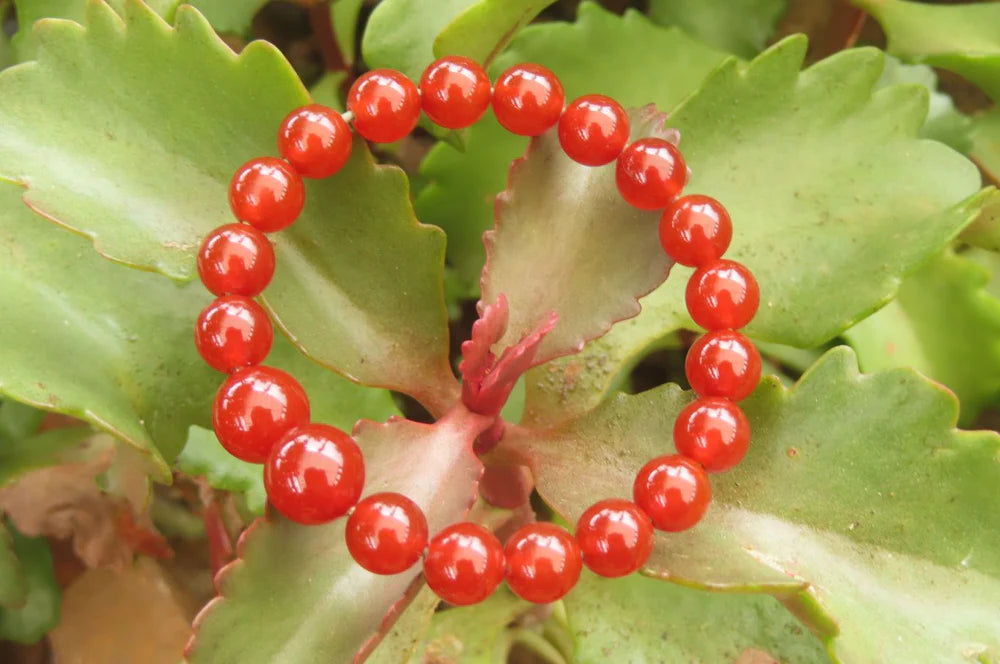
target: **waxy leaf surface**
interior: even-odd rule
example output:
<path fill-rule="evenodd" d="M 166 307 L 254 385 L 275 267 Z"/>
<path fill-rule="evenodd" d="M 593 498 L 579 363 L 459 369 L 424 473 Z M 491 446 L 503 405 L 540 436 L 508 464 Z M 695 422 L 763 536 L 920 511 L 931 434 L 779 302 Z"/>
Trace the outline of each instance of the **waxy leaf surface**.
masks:
<path fill-rule="evenodd" d="M 745 58 L 751 58 L 763 49 L 766 42 L 774 32 L 777 23 L 787 9 L 788 0 L 701 0 L 695 3 L 684 0 L 649 0 L 649 16 L 661 25 L 676 25 L 700 40 L 715 47 Z"/>
<path fill-rule="evenodd" d="M 576 588 L 564 600 L 569 625 L 575 637 L 574 661 L 580 664 L 600 664 L 608 661 L 609 655 L 624 646 L 633 661 L 720 662 L 736 663 L 746 650 L 764 651 L 784 664 L 817 664 L 829 661 L 818 639 L 809 632 L 774 598 L 769 596 L 705 592 L 636 575 L 615 579 L 605 579 L 585 571 Z"/>
<path fill-rule="evenodd" d="M 0 73 L 0 177 L 26 185 L 25 199 L 36 211 L 94 240 L 95 249 L 114 260 L 185 280 L 195 276 L 195 254 L 202 238 L 214 228 L 231 221 L 226 188 L 235 169 L 253 157 L 275 153 L 275 132 L 285 114 L 309 99 L 291 67 L 272 45 L 256 41 L 235 56 L 196 10 L 181 6 L 173 29 L 138 0 L 124 0 L 124 18 L 97 0 L 87 3 L 85 27 L 66 21 L 43 21 L 36 26 L 39 59 Z M 356 380 L 416 394 L 433 410 L 442 411 L 453 402 L 454 380 L 447 361 L 447 332 L 441 280 L 445 239 L 439 230 L 419 225 L 412 213 L 405 174 L 397 169 L 376 166 L 362 141 L 357 141 L 349 164 L 334 178 L 307 183 L 307 207 L 294 227 L 274 236 L 279 268 L 264 298 L 288 334 L 315 359 Z M 136 81 L 155 81 L 156 85 L 136 85 Z"/>
<path fill-rule="evenodd" d="M 402 574 L 379 577 L 355 564 L 344 544 L 344 517 L 324 526 L 301 526 L 272 515 L 254 524 L 241 538 L 240 557 L 220 574 L 220 596 L 205 608 L 196 621 L 196 633 L 188 652 L 191 663 L 248 664 L 284 661 L 302 664 L 355 661 L 355 657 L 370 651 L 419 588 L 419 564 Z M 366 457 L 366 495 L 382 491 L 395 491 L 410 497 L 425 511 L 431 534 L 463 518 L 473 503 L 482 466 L 471 450 L 474 438 L 490 423 L 488 419 L 459 409 L 432 426 L 399 420 L 384 424 L 362 422 L 354 435 Z"/>
<path fill-rule="evenodd" d="M 686 192 L 708 194 L 725 204 L 733 219 L 734 235 L 727 257 L 749 266 L 760 284 L 761 308 L 746 331 L 752 337 L 804 348 L 819 345 L 873 312 L 893 296 L 903 277 L 943 248 L 977 213 L 982 198 L 974 196 L 981 180 L 973 164 L 943 144 L 917 138 L 927 114 L 927 91 L 911 84 L 873 89 L 883 70 L 884 56 L 873 48 L 843 51 L 800 72 L 806 40 L 795 37 L 782 41 L 745 66 L 732 59 L 713 73 L 698 91 L 668 116 L 667 125 L 681 130 L 681 147 L 693 173 Z M 586 410 L 599 400 L 617 374 L 671 329 L 690 325 L 684 310 L 684 284 L 692 271 L 676 267 L 665 284 L 641 301 L 643 310 L 636 318 L 623 322 L 578 355 L 542 370 L 550 372 L 528 383 L 528 421 L 543 422 Z"/>
<path fill-rule="evenodd" d="M 1000 301 L 983 290 L 990 278 L 989 270 L 949 250 L 903 281 L 895 300 L 845 333 L 845 337 L 858 353 L 860 367 L 866 372 L 896 367 L 911 367 L 942 383 L 954 391 L 960 402 L 960 422 L 967 425 L 975 420 L 982 408 L 995 403 L 1000 393 Z"/>
<path fill-rule="evenodd" d="M 1000 635 L 995 610 L 1000 597 L 1000 551 L 994 543 L 1000 525 L 1000 438 L 994 432 L 966 432 L 953 429 L 958 411 L 953 396 L 909 369 L 860 376 L 852 351 L 839 347 L 826 354 L 789 390 L 770 377 L 742 405 L 750 420 L 753 437 L 749 453 L 736 469 L 712 477 L 714 500 L 702 522 L 687 532 L 661 535 L 643 573 L 697 587 L 773 593 L 823 637 L 834 656 L 844 661 L 921 661 L 962 662 L 970 651 L 989 661 L 1000 656 Z M 678 411 L 692 398 L 672 384 L 633 396 L 617 395 L 581 418 L 539 434 L 512 427 L 498 449 L 531 462 L 541 496 L 570 524 L 599 497 L 630 497 L 634 475 L 649 458 L 673 452 L 669 434 Z"/>

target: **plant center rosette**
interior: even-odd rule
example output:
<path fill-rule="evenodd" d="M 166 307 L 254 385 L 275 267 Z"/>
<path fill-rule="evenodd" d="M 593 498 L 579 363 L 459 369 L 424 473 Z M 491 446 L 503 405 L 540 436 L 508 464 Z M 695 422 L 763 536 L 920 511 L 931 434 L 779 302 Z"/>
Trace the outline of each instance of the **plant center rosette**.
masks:
<path fill-rule="evenodd" d="M 731 218 L 719 202 L 705 195 L 680 196 L 689 174 L 683 157 L 673 141 L 648 136 L 629 143 L 630 119 L 620 104 L 602 95 L 585 95 L 566 105 L 562 85 L 549 69 L 525 63 L 506 70 L 493 85 L 480 65 L 463 57 L 444 57 L 429 65 L 418 86 L 397 71 L 375 69 L 356 80 L 348 95 L 348 114 L 313 104 L 291 111 L 278 130 L 279 158 L 259 157 L 243 165 L 231 180 L 230 205 L 239 222 L 219 227 L 204 240 L 197 261 L 202 283 L 217 297 L 199 316 L 194 337 L 200 354 L 214 369 L 231 374 L 219 390 L 212 412 L 216 437 L 231 454 L 245 461 L 262 464 L 269 501 L 285 518 L 311 526 L 346 516 L 345 544 L 358 565 L 375 574 L 401 574 L 422 560 L 427 585 L 443 600 L 459 606 L 483 601 L 505 580 L 516 595 L 535 603 L 554 602 L 573 588 L 584 564 L 600 576 L 617 577 L 638 571 L 652 552 L 654 529 L 675 532 L 696 526 L 712 498 L 708 474 L 731 469 L 745 456 L 750 440 L 750 425 L 737 403 L 754 391 L 761 374 L 760 355 L 740 331 L 754 316 L 760 303 L 757 282 L 745 266 L 722 258 L 732 238 Z M 574 162 L 595 168 L 615 162 L 616 187 L 626 203 L 645 211 L 662 211 L 658 239 L 671 260 L 696 268 L 686 287 L 686 305 L 693 320 L 708 331 L 689 349 L 685 367 L 688 382 L 699 397 L 679 414 L 672 432 L 677 453 L 652 459 L 635 476 L 632 500 L 600 499 L 582 514 L 573 534 L 554 524 L 537 522 L 520 527 L 503 545 L 487 528 L 472 522 L 453 523 L 431 536 L 425 514 L 413 500 L 397 492 L 380 492 L 361 498 L 365 485 L 365 460 L 352 436 L 332 426 L 311 422 L 308 396 L 293 376 L 264 364 L 274 337 L 269 315 L 252 299 L 266 288 L 275 270 L 275 253 L 267 236 L 294 223 L 305 203 L 304 178 L 334 177 L 351 155 L 352 130 L 373 143 L 392 143 L 412 132 L 422 111 L 441 128 L 460 129 L 476 123 L 491 105 L 500 125 L 519 136 L 539 136 L 556 126 L 561 147 Z M 559 321 L 554 312 L 497 357 L 490 349 L 507 332 L 508 300 L 502 292 L 491 304 L 482 304 L 470 338 L 463 345 L 461 404 L 455 404 L 493 423 L 481 434 L 476 451 L 485 452 L 504 430 L 499 414 L 518 378 L 531 366 L 540 344 Z"/>

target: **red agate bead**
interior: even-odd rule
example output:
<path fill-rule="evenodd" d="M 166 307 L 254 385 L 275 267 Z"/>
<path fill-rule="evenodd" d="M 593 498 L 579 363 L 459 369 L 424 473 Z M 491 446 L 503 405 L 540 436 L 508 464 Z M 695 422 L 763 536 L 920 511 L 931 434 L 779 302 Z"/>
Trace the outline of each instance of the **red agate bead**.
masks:
<path fill-rule="evenodd" d="M 685 368 L 687 378 L 693 390 L 700 396 L 718 396 L 738 401 L 750 395 L 758 384 L 761 373 L 761 358 L 756 348 L 748 338 L 738 332 L 731 330 L 720 330 L 707 333 L 696 340 L 689 350 L 686 357 Z"/>
<path fill-rule="evenodd" d="M 421 108 L 420 95 L 415 84 L 402 73 L 388 69 L 377 69 L 364 74 L 356 80 L 350 89 L 347 99 L 347 107 L 354 114 L 353 124 L 357 132 L 366 139 L 378 143 L 389 143 L 397 141 L 409 134 L 416 126 Z"/>
<path fill-rule="evenodd" d="M 235 174 L 230 185 L 229 197 L 231 208 L 236 218 L 248 223 L 263 232 L 274 232 L 285 228 L 295 221 L 303 209 L 305 198 L 304 186 L 298 173 L 288 164 L 280 159 L 269 157 L 260 157 L 247 162 Z"/>
<path fill-rule="evenodd" d="M 347 522 L 345 536 L 347 547 L 356 562 L 370 572 L 384 575 L 402 573 L 418 561 L 427 543 L 428 528 L 425 516 L 419 506 L 407 497 L 397 493 L 380 493 L 371 495 L 359 502 Z"/>
<path fill-rule="evenodd" d="M 425 71 L 420 82 L 421 101 L 423 110 L 432 121 L 445 128 L 456 129 L 467 127 L 479 120 L 489 106 L 491 97 L 490 80 L 481 66 L 471 59 L 459 56 L 446 56 L 432 63 Z"/>
<path fill-rule="evenodd" d="M 737 262 L 726 260 L 719 260 L 701 266 L 689 279 L 686 290 L 686 304 L 694 322 L 708 330 L 744 327 L 752 320 L 759 306 L 759 288 L 756 280 L 748 268 Z"/>
<path fill-rule="evenodd" d="M 565 96 L 563 88 L 557 77 L 547 68 L 534 64 L 520 64 L 510 68 L 500 75 L 495 84 L 492 97 L 492 106 L 498 122 L 506 129 L 515 134 L 526 136 L 539 136 L 558 122 L 563 109 Z"/>
<path fill-rule="evenodd" d="M 523 599 L 537 603 L 548 603 L 558 600 L 571 590 L 580 576 L 582 565 L 580 549 L 575 539 L 563 529 L 549 523 L 537 522 L 522 527 L 509 538 L 505 547 L 507 584 L 513 592 Z"/>
<path fill-rule="evenodd" d="M 650 518 L 634 503 L 619 499 L 606 499 L 594 504 L 584 512 L 577 523 L 576 537 L 581 549 L 584 564 L 598 575 L 609 577 L 620 577 L 636 571 L 646 562 L 653 548 L 653 527 Z"/>
<path fill-rule="evenodd" d="M 660 241 L 666 253 L 675 261 L 684 265 L 697 267 L 715 260 L 722 256 L 728 248 L 732 237 L 732 226 L 729 214 L 719 202 L 707 196 L 699 195 L 689 195 L 677 199 L 665 210 L 662 216 L 659 229 Z"/>
<path fill-rule="evenodd" d="M 333 109 L 317 104 L 310 104 L 294 110 L 283 120 L 278 135 L 278 146 L 280 154 L 304 177 L 315 178 L 323 178 L 333 175 L 342 168 L 350 156 L 352 144 L 352 134 L 350 128 L 341 115 Z"/>
<path fill-rule="evenodd" d="M 213 424 L 218 441 L 234 456 L 250 463 L 263 463 L 273 447 L 287 431 L 308 422 L 310 411 L 308 398 L 300 384 L 286 372 L 268 366 L 256 366 L 240 370 L 228 378 L 217 393 L 213 409 Z"/>
<path fill-rule="evenodd" d="M 567 107 L 559 121 L 558 136 L 563 149 L 568 156 L 579 163 L 590 166 L 598 166 L 609 163 L 614 160 L 622 153 L 629 136 L 629 119 L 624 109 L 614 99 L 601 95 L 586 95 L 575 100 Z"/>
<path fill-rule="evenodd" d="M 751 434 L 749 422 L 740 407 L 731 401 L 717 397 L 705 397 L 696 400 L 682 410 L 675 421 L 673 436 L 676 449 L 681 454 L 698 462 L 709 472 L 720 472 L 730 469 L 740 462 L 748 450 Z"/>
<path fill-rule="evenodd" d="M 290 430 L 273 448 L 264 467 L 264 482 L 269 502 L 287 518 L 299 523 L 309 525 L 325 523 L 343 515 L 358 501 L 364 485 L 365 467 L 361 451 L 351 436 L 337 428 L 322 424 L 308 424 Z"/>
<path fill-rule="evenodd" d="M 229 294 L 255 296 L 265 289 L 273 276 L 275 265 L 274 249 L 264 234 L 247 224 L 235 223 L 218 228 L 206 237 L 198 254 L 197 267 L 201 280 L 208 290 L 217 296 Z"/>
<path fill-rule="evenodd" d="M 673 532 L 682 531 L 693 526 L 702 518 L 711 500 L 711 488 L 706 471 L 696 462 L 680 455 L 670 455 L 656 458 L 647 463 L 638 473 L 634 483 L 633 492 L 635 502 L 650 518 L 656 529 Z"/>
<path fill-rule="evenodd" d="M 195 331 L 195 341 L 198 352 L 209 365 L 220 371 L 228 373 L 243 367 L 259 364 L 268 356 L 273 340 L 273 328 L 265 311 L 253 300 L 244 296 L 231 295 L 217 298 L 203 310 L 197 321 Z"/>
<path fill-rule="evenodd" d="M 618 189 L 624 200 L 633 206 L 643 210 L 656 210 L 666 208 L 669 204 L 681 191 L 687 180 L 687 167 L 681 153 L 673 143 L 659 138 L 644 138 L 634 142 L 627 147 L 618 158 L 616 166 L 616 181 Z"/>
<path fill-rule="evenodd" d="M 439 532 L 429 543 L 427 555 L 423 566 L 425 579 L 429 587 L 442 599 L 451 604 L 461 606 L 475 604 L 487 598 L 504 579 L 505 563 L 502 545 L 491 532 L 476 524 L 466 522 L 452 525 Z"/>

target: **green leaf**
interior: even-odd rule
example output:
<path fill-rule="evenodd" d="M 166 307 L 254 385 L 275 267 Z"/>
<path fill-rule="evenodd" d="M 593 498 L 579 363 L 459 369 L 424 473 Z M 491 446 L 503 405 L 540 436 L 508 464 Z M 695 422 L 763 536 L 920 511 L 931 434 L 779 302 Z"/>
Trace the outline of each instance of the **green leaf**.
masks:
<path fill-rule="evenodd" d="M 697 3 L 686 0 L 650 0 L 648 16 L 658 23 L 664 25 L 677 25 L 693 36 L 712 46 L 745 58 L 751 58 L 761 51 L 774 32 L 777 24 L 787 9 L 787 0 L 701 0 Z"/>
<path fill-rule="evenodd" d="M 908 369 L 859 376 L 852 351 L 842 347 L 829 352 L 789 390 L 770 377 L 743 404 L 754 435 L 748 455 L 736 469 L 713 477 L 713 503 L 701 524 L 684 533 L 660 534 L 644 573 L 703 588 L 773 592 L 826 640 L 835 659 L 865 662 L 964 662 L 966 655 L 998 658 L 1000 649 L 995 610 L 1000 598 L 1000 554 L 994 535 L 1000 527 L 1000 439 L 995 432 L 965 432 L 954 429 L 958 406 L 952 395 Z M 598 497 L 630 497 L 634 475 L 649 458 L 673 451 L 668 434 L 678 413 L 691 397 L 672 384 L 633 396 L 617 395 L 580 419 L 541 433 L 511 427 L 499 448 L 531 462 L 540 494 L 570 524 Z"/>
<path fill-rule="evenodd" d="M 952 389 L 961 403 L 960 422 L 967 425 L 975 420 L 982 408 L 995 403 L 1000 395 L 1000 302 L 983 290 L 991 275 L 988 270 L 948 250 L 904 281 L 895 300 L 845 333 L 845 337 L 858 353 L 860 367 L 865 371 L 875 371 L 895 367 L 912 367 Z"/>
<path fill-rule="evenodd" d="M 24 571 L 24 578 L 26 585 L 26 601 L 20 608 L 0 608 L 0 639 L 4 639 L 28 644 L 37 642 L 51 629 L 58 624 L 60 611 L 60 589 L 55 577 L 51 552 L 47 541 L 44 537 L 30 538 L 23 536 L 10 527 L 9 531 L 13 538 L 14 550 Z"/>
<path fill-rule="evenodd" d="M 940 251 L 976 214 L 985 194 L 967 199 L 979 188 L 980 176 L 975 166 L 943 144 L 916 138 L 927 114 L 927 92 L 911 84 L 872 90 L 883 70 L 883 54 L 871 48 L 843 51 L 799 73 L 807 43 L 794 36 L 774 46 L 745 67 L 733 59 L 714 72 L 696 94 L 686 100 L 666 121 L 681 131 L 681 147 L 693 172 L 686 191 L 711 195 L 721 201 L 732 215 L 735 233 L 727 256 L 747 265 L 756 275 L 761 291 L 761 308 L 747 331 L 752 337 L 805 348 L 820 345 L 876 310 L 892 297 L 903 276 Z M 600 398 L 615 375 L 671 329 L 688 326 L 683 291 L 691 270 L 677 266 L 666 283 L 643 300 L 640 316 L 614 327 L 610 333 L 528 383 L 528 421 L 538 423 L 587 410 Z"/>
<path fill-rule="evenodd" d="M 359 13 L 365 0 L 334 0 L 329 6 L 330 17 L 335 35 L 346 65 L 351 66 L 356 61 L 356 32 L 359 26 Z"/>
<path fill-rule="evenodd" d="M 266 4 L 268 0 L 185 0 L 186 3 L 198 9 L 219 33 L 229 33 L 244 35 L 250 32 L 252 20 L 261 8 Z M 342 1 L 336 4 L 344 4 Z"/>
<path fill-rule="evenodd" d="M 1000 110 L 994 109 L 975 118 L 973 122 L 972 135 L 972 145 L 971 155 L 984 170 L 991 174 L 995 182 L 1000 182 Z"/>
<path fill-rule="evenodd" d="M 417 650 L 409 660 L 409 664 L 423 664 L 427 662 L 460 662 L 464 664 L 494 664 L 505 660 L 512 641 L 509 626 L 522 614 L 531 609 L 533 605 L 517 597 L 503 585 L 485 601 L 469 607 L 454 607 L 436 613 L 425 637 Z"/>
<path fill-rule="evenodd" d="M 962 241 L 977 247 L 1000 253 L 1000 190 L 993 189 L 984 199 L 978 215 L 974 221 L 964 229 L 960 237 Z"/>
<path fill-rule="evenodd" d="M 1000 101 L 1000 5 L 993 3 L 942 5 L 896 0 L 853 0 L 855 4 L 871 14 L 878 20 L 888 37 L 888 51 L 905 60 L 923 63 L 956 72 L 978 85 L 996 101 Z"/>
<path fill-rule="evenodd" d="M 20 200 L 21 188 L 0 183 L 0 311 L 17 311 L 0 325 L 0 392 L 33 406 L 81 418 L 149 453 L 162 479 L 170 477 L 164 458 L 170 459 L 182 448 L 190 423 L 207 424 L 213 392 L 221 375 L 206 366 L 195 350 L 191 338 L 191 327 L 208 295 L 199 286 L 180 288 L 159 276 L 123 268 L 98 257 L 84 241 L 33 214 Z"/>
<path fill-rule="evenodd" d="M 5 445 L 13 441 L 17 441 L 27 437 L 38 431 L 45 416 L 45 412 L 14 401 L 0 402 L 0 445 Z"/>
<path fill-rule="evenodd" d="M 26 605 L 28 588 L 23 568 L 19 561 L 15 550 L 13 537 L 5 522 L 0 519 L 0 611 L 7 609 L 16 609 Z"/>
<path fill-rule="evenodd" d="M 49 18 L 64 19 L 81 22 L 85 15 L 88 0 L 14 0 L 19 28 L 11 42 L 18 61 L 23 62 L 36 59 L 39 46 L 39 36 L 35 33 L 34 24 L 39 20 Z M 175 10 L 182 0 L 143 0 L 150 8 L 168 21 L 172 20 Z M 125 4 L 131 0 L 107 0 L 107 4 L 120 14 L 124 13 Z M 236 3 L 240 0 L 225 0 L 227 2 Z"/>
<path fill-rule="evenodd" d="M 670 109 L 696 88 L 706 74 L 722 61 L 726 56 L 689 38 L 677 28 L 659 28 L 642 15 L 630 10 L 620 17 L 591 2 L 582 3 L 575 23 L 550 22 L 531 25 L 519 33 L 506 51 L 489 70 L 495 76 L 518 62 L 536 62 L 549 68 L 561 78 L 568 99 L 594 92 L 611 95 L 626 106 L 638 107 L 653 103 L 662 109 Z M 455 266 L 460 290 L 476 298 L 485 257 L 481 234 L 494 225 L 494 197 L 506 187 L 510 162 L 524 154 L 528 139 L 510 134 L 490 114 L 466 132 L 464 153 L 443 142 L 435 146 L 421 166 L 421 174 L 430 181 L 417 198 L 416 205 L 420 219 L 439 225 L 448 232 L 448 263 Z M 655 62 L 658 75 L 651 78 L 647 62 Z"/>
<path fill-rule="evenodd" d="M 181 6 L 174 30 L 137 0 L 127 0 L 124 20 L 99 1 L 88 4 L 86 29 L 64 20 L 39 23 L 40 59 L 0 73 L 0 176 L 28 185 L 26 201 L 42 214 L 93 239 L 98 252 L 124 263 L 155 270 L 181 280 L 194 277 L 196 252 L 202 238 L 219 224 L 230 221 L 226 190 L 232 174 L 247 159 L 274 151 L 274 132 L 286 113 L 309 99 L 290 66 L 272 45 L 254 41 L 237 57 L 222 43 L 198 11 Z M 350 162 L 336 177 L 307 183 L 307 206 L 295 227 L 273 236 L 279 258 L 277 272 L 265 299 L 284 330 L 315 359 L 361 382 L 392 387 L 420 397 L 432 410 L 442 411 L 454 401 L 455 381 L 450 369 L 442 281 L 444 235 L 417 222 L 409 202 L 406 176 L 396 168 L 376 167 L 363 141 L 356 141 Z M 136 81 L 156 81 L 156 85 L 137 85 Z"/>
<path fill-rule="evenodd" d="M 400 414 L 388 391 L 358 386 L 312 362 L 299 353 L 284 338 L 276 337 L 274 346 L 268 359 L 268 364 L 279 366 L 294 375 L 306 390 L 310 398 L 312 420 L 332 425 L 349 432 L 359 419 L 383 421 Z M 212 431 L 196 426 L 190 429 L 186 445 L 176 460 L 176 468 L 190 475 L 205 476 L 211 486 L 217 489 L 246 493 L 247 507 L 255 514 L 263 514 L 266 501 L 261 466 L 242 461 L 234 457 L 223 448 Z"/>
<path fill-rule="evenodd" d="M 497 199 L 497 226 L 484 236 L 488 258 L 483 273 L 482 305 L 491 305 L 503 294 L 510 304 L 510 315 L 504 335 L 495 345 L 500 349 L 512 346 L 536 328 L 553 311 L 559 316 L 555 328 L 542 340 L 533 364 L 541 364 L 550 359 L 578 351 L 588 340 L 604 335 L 614 322 L 634 316 L 639 312 L 638 298 L 662 284 L 672 263 L 657 242 L 658 213 L 638 210 L 624 201 L 616 185 L 614 163 L 597 169 L 583 166 L 569 158 L 562 149 L 555 131 L 548 132 L 533 142 L 526 156 L 511 167 L 508 187 Z M 650 108 L 631 113 L 633 138 L 648 136 L 670 137 L 662 128 L 663 115 Z M 544 219 L 544 233 L 538 230 Z"/>
<path fill-rule="evenodd" d="M 919 134 L 923 137 L 940 141 L 963 153 L 968 153 L 972 147 L 973 120 L 957 110 L 950 96 L 937 90 L 937 77 L 932 68 L 925 65 L 908 65 L 889 55 L 885 59 L 885 67 L 875 87 L 880 88 L 898 84 L 911 83 L 924 86 L 928 90 L 930 102 L 928 114 Z"/>
<path fill-rule="evenodd" d="M 528 24 L 544 9 L 556 0 L 479 0 L 456 16 L 438 35 L 433 44 L 434 57 L 449 55 L 462 55 L 488 66 L 500 54 L 518 31 Z"/>
<path fill-rule="evenodd" d="M 245 494 L 247 509 L 255 515 L 263 515 L 267 499 L 263 483 L 262 467 L 258 464 L 252 464 L 233 457 L 218 441 L 214 433 L 210 430 L 199 427 L 191 427 L 186 445 L 177 458 L 175 464 L 177 469 L 189 475 L 205 477 L 212 488 Z"/>
<path fill-rule="evenodd" d="M 437 57 L 454 54 L 466 56 L 488 65 L 519 29 L 555 0 L 384 0 L 373 11 L 368 21 L 362 41 L 362 56 L 369 68 L 386 67 L 401 71 L 415 81 L 419 80 L 424 69 Z"/>
<path fill-rule="evenodd" d="M 10 484 L 26 473 L 48 467 L 58 465 L 77 463 L 90 457 L 93 449 L 110 443 L 111 439 L 101 433 L 96 436 L 89 427 L 82 426 L 73 428 L 55 429 L 24 438 L 4 442 L 0 449 L 0 487 Z"/>
<path fill-rule="evenodd" d="M 196 636 L 188 659 L 194 664 L 267 663 L 279 661 L 304 664 L 354 661 L 355 656 L 370 651 L 419 589 L 419 564 L 402 574 L 387 576 L 374 575 L 357 566 L 345 548 L 343 518 L 323 526 L 298 526 L 282 519 L 259 520 L 242 538 L 239 559 L 219 578 L 220 597 L 208 605 L 196 620 Z M 414 500 L 425 512 L 431 533 L 465 517 L 474 500 L 482 465 L 471 450 L 474 439 L 491 421 L 459 408 L 432 426 L 399 420 L 384 424 L 362 423 L 355 436 L 365 455 L 367 472 L 365 492 L 396 491 Z"/>
<path fill-rule="evenodd" d="M 365 660 L 366 664 L 403 664 L 407 662 L 420 645 L 423 637 L 429 630 L 436 609 L 442 601 L 424 584 L 417 594 L 378 644 L 370 656 Z"/>
<path fill-rule="evenodd" d="M 574 661 L 580 664 L 595 664 L 607 662 L 608 656 L 626 644 L 629 662 L 736 662 L 745 650 L 765 651 L 783 664 L 815 664 L 829 661 L 818 639 L 804 628 L 776 599 L 768 596 L 704 592 L 636 575 L 618 579 L 604 579 L 585 571 L 576 587 L 564 600 L 568 621 L 576 641 Z"/>

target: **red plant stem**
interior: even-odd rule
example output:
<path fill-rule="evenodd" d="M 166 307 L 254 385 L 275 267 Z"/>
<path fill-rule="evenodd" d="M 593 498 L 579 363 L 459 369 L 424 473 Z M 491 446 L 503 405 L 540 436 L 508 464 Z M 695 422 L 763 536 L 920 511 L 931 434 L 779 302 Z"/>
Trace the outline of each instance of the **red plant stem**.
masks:
<path fill-rule="evenodd" d="M 206 487 L 201 493 L 204 507 L 202 515 L 209 548 L 209 553 L 213 576 L 218 574 L 219 570 L 232 560 L 235 556 L 234 546 L 229 534 L 222 516 L 218 498 L 213 490 Z"/>
<path fill-rule="evenodd" d="M 308 12 L 311 27 L 316 38 L 327 70 L 332 71 L 344 71 L 349 73 L 349 68 L 346 63 L 343 53 L 332 24 L 330 10 L 326 3 L 309 7 Z"/>

